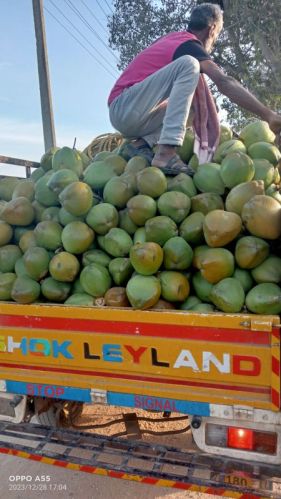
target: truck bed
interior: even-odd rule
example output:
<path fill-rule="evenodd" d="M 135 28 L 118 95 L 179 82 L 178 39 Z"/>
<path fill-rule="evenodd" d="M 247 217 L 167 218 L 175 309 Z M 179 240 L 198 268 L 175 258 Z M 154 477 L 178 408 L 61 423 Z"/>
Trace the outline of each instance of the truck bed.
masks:
<path fill-rule="evenodd" d="M 280 407 L 280 319 L 276 316 L 214 313 L 202 314 L 178 311 L 138 311 L 129 309 L 94 308 L 39 304 L 25 305 L 0 303 L 0 370 L 1 390 L 15 393 L 89 402 L 107 403 L 124 406 L 210 416 L 212 404 L 235 405 L 278 411 Z"/>

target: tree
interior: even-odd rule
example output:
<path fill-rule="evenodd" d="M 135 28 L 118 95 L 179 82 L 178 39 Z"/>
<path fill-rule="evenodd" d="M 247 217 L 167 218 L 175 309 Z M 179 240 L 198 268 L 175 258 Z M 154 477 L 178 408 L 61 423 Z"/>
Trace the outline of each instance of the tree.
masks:
<path fill-rule="evenodd" d="M 224 10 L 224 28 L 213 54 L 214 59 L 229 75 L 234 77 L 253 93 L 265 104 L 277 111 L 281 111 L 281 48 L 280 13 L 280 0 L 243 0 L 224 0 L 211 2 L 223 4 Z M 114 14 L 109 18 L 110 46 L 120 53 L 119 69 L 124 69 L 134 56 L 159 37 L 171 31 L 186 30 L 191 9 L 203 1 L 189 0 L 114 0 Z M 228 112 L 228 120 L 232 126 L 240 127 L 250 115 L 225 98 L 220 98 L 221 107 Z M 215 96 L 219 95 L 214 88 Z"/>

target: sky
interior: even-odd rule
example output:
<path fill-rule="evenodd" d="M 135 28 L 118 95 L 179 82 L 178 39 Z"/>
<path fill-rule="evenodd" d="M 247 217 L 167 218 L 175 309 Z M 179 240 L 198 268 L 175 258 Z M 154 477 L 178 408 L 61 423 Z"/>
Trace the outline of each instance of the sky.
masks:
<path fill-rule="evenodd" d="M 76 147 L 83 150 L 97 135 L 114 131 L 108 119 L 107 97 L 119 73 L 117 69 L 118 54 L 112 52 L 108 45 L 107 15 L 111 14 L 113 0 L 43 0 L 50 78 L 57 145 L 61 147 L 66 145 L 72 147 L 76 136 Z M 1 14 L 0 47 L 0 155 L 39 161 L 44 152 L 44 148 L 35 37 L 32 4 L 32 0 L 0 0 Z M 14 174 L 23 173 L 21 168 L 0 165 L 0 175 L 9 173 Z M 76 39 L 74 39 L 64 27 L 68 29 Z"/>

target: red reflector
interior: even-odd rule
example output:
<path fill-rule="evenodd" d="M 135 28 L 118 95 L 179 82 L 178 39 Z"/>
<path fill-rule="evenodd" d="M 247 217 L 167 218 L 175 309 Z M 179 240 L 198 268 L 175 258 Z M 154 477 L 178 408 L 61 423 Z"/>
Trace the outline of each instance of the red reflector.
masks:
<path fill-rule="evenodd" d="M 254 434 L 253 430 L 242 428 L 229 427 L 228 430 L 228 447 L 247 450 L 253 450 L 253 438 Z"/>

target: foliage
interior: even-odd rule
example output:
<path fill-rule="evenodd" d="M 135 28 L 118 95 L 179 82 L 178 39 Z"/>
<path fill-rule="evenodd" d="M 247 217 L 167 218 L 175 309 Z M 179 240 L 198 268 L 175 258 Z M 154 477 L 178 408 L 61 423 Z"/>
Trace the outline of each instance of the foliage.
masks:
<path fill-rule="evenodd" d="M 281 111 L 281 57 L 280 0 L 246 0 L 242 2 L 238 0 L 223 0 L 224 10 L 224 29 L 213 54 L 214 59 L 229 75 L 234 77 L 253 93 L 266 105 L 277 111 Z M 119 69 L 124 69 L 134 56 L 159 37 L 171 31 L 186 30 L 191 9 L 197 4 L 203 2 L 194 0 L 114 0 L 114 12 L 109 20 L 110 46 L 120 53 Z M 228 112 L 228 120 L 233 126 L 240 127 L 249 115 L 225 98 L 220 99 L 221 107 Z"/>

